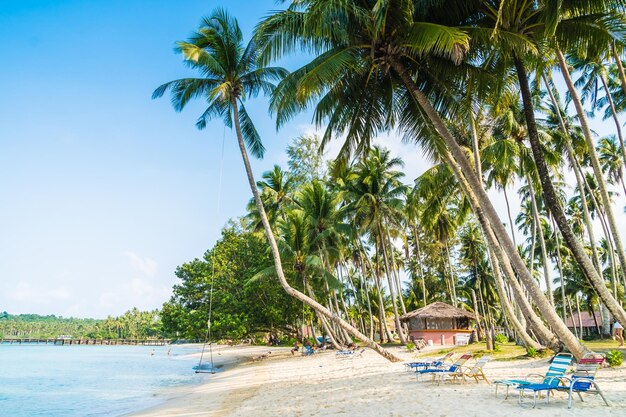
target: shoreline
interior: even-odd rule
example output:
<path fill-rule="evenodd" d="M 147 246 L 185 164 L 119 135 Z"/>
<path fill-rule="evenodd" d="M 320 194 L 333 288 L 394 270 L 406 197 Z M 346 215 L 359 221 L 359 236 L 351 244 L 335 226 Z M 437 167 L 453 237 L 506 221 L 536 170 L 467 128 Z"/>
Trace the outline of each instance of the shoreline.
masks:
<path fill-rule="evenodd" d="M 333 351 L 321 352 L 312 356 L 290 355 L 290 347 L 241 346 L 224 348 L 219 356 L 230 358 L 222 372 L 212 375 L 196 387 L 189 387 L 156 406 L 127 415 L 137 417 L 174 417 L 213 416 L 217 417 L 294 415 L 299 416 L 353 416 L 372 417 L 381 415 L 406 416 L 424 413 L 440 417 L 493 415 L 497 416 L 515 414 L 520 417 L 577 416 L 626 416 L 626 367 L 599 369 L 597 379 L 612 406 L 607 408 L 598 396 L 587 396 L 584 403 L 575 397 L 573 409 L 567 409 L 567 395 L 558 392 L 548 405 L 542 402 L 533 409 L 522 408 L 517 403 L 517 392 L 512 391 L 508 399 L 504 401 L 502 391 L 496 399 L 493 385 L 471 382 L 460 384 L 443 383 L 439 386 L 427 382 L 417 382 L 413 374 L 405 372 L 403 363 L 390 363 L 368 348 L 361 358 L 337 359 Z M 548 358 L 492 361 L 485 366 L 485 373 L 490 380 L 525 377 L 529 373 L 545 373 L 548 366 Z M 414 357 L 404 349 L 393 347 L 393 353 L 408 361 Z M 270 357 L 254 363 L 252 357 L 272 350 Z M 439 347 L 435 347 L 429 352 L 433 357 L 438 356 Z"/>
<path fill-rule="evenodd" d="M 161 393 L 163 401 L 151 407 L 124 414 L 123 417 L 215 416 L 227 415 L 232 408 L 233 395 L 237 390 L 238 381 L 245 380 L 249 373 L 254 374 L 261 364 L 267 361 L 279 360 L 287 356 L 291 357 L 289 347 L 276 347 L 241 345 L 234 346 L 218 345 L 213 347 L 213 361 L 218 370 L 215 374 L 205 373 L 198 374 L 199 378 L 204 379 L 196 384 L 168 389 Z M 199 359 L 201 352 L 194 352 L 185 356 Z M 263 360 L 253 360 L 261 356 L 266 356 Z M 209 352 L 205 351 L 205 363 Z M 188 345 L 197 347 L 201 349 L 202 345 Z M 189 372 L 195 372 L 190 368 Z"/>

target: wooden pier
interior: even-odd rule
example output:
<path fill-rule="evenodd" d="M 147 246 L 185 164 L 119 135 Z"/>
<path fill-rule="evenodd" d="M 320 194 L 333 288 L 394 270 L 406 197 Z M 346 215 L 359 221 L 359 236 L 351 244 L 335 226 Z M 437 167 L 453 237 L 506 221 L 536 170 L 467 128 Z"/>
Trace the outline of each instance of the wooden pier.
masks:
<path fill-rule="evenodd" d="M 0 338 L 0 344 L 43 344 L 66 345 L 128 345 L 151 346 L 164 346 L 171 343 L 171 339 L 79 339 L 57 338 L 47 338 L 43 339 L 31 338 Z"/>

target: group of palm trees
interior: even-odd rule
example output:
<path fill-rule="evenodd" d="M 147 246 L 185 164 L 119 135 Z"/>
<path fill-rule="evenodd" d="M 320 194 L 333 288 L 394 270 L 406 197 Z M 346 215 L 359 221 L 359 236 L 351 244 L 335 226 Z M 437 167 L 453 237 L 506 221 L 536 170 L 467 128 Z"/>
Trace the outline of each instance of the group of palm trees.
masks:
<path fill-rule="evenodd" d="M 619 118 L 626 96 L 626 78 L 622 64 L 626 42 L 626 0 L 293 0 L 285 10 L 275 12 L 258 24 L 253 37 L 246 45 L 236 20 L 220 8 L 202 21 L 200 28 L 188 41 L 177 44 L 187 63 L 201 75 L 164 84 L 153 93 L 158 98 L 170 89 L 175 109 L 181 111 L 192 98 L 204 98 L 209 105 L 196 124 L 203 129 L 211 118 L 220 117 L 228 127 L 234 126 L 258 214 L 275 262 L 275 274 L 286 291 L 310 307 L 334 336 L 358 338 L 392 361 L 397 359 L 367 336 L 367 326 L 352 325 L 340 306 L 328 275 L 311 273 L 287 280 L 282 257 L 288 258 L 288 235 L 299 221 L 316 231 L 307 237 L 318 259 L 308 261 L 335 277 L 341 272 L 337 260 L 346 259 L 329 248 L 338 233 L 357 248 L 358 260 L 349 261 L 353 267 L 366 265 L 360 274 L 374 283 L 364 287 L 384 291 L 379 279 L 385 276 L 395 320 L 405 304 L 397 270 L 401 267 L 422 276 L 422 303 L 427 301 L 426 269 L 438 259 L 443 282 L 452 304 L 469 299 L 461 291 L 452 258 L 458 250 L 472 276 L 478 301 L 472 303 L 484 325 L 495 320 L 492 307 L 501 306 L 502 318 L 527 347 L 566 348 L 579 358 L 587 349 L 564 323 L 563 311 L 572 292 L 593 298 L 622 323 L 626 323 L 622 292 L 626 258 L 607 182 L 622 185 L 622 169 L 626 156 Z M 270 96 L 270 112 L 280 127 L 299 113 L 312 108 L 314 123 L 325 128 L 320 145 L 340 136 L 345 141 L 332 173 L 337 188 L 314 180 L 298 191 L 294 211 L 269 219 L 248 160 L 248 151 L 260 158 L 265 150 L 243 102 L 260 93 Z M 394 129 L 432 159 L 434 165 L 407 195 L 398 184 L 393 161 L 382 149 L 371 149 L 375 136 Z M 501 189 L 507 199 L 513 186 L 521 183 L 522 207 L 518 219 L 500 217 L 486 191 L 491 185 Z M 386 172 L 391 201 L 356 197 L 369 193 L 371 176 L 356 180 L 361 170 L 373 169 L 385 158 L 391 165 Z M 614 121 L 616 139 L 606 138 L 598 143 L 588 124 L 588 110 L 599 111 Z M 324 215 L 341 216 L 351 231 L 342 231 L 303 213 L 320 198 L 328 199 Z M 291 72 L 271 65 L 277 58 L 304 51 L 314 57 L 309 63 Z M 394 252 L 403 230 L 415 252 L 403 258 Z M 574 196 L 568 200 L 563 191 L 564 170 L 575 176 Z M 424 242 L 440 244 L 437 257 L 416 248 Z M 325 276 L 328 287 L 323 296 L 308 284 Z M 552 263 L 557 263 L 559 298 L 552 292 Z M 514 223 L 529 235 L 528 245 L 520 242 Z M 545 289 L 538 284 L 542 275 Z"/>

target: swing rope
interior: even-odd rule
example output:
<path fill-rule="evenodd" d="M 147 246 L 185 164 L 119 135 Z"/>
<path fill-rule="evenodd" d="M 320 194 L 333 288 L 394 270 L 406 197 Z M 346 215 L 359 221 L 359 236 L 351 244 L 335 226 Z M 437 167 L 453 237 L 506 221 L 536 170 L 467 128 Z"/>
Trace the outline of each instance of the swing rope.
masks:
<path fill-rule="evenodd" d="M 215 258 L 212 254 L 211 262 L 212 266 L 211 281 L 209 297 L 209 311 L 207 323 L 207 330 L 199 362 L 196 368 L 196 373 L 206 372 L 202 365 L 203 360 L 207 343 L 209 347 L 210 363 L 210 368 L 209 372 L 213 374 L 215 373 L 212 348 L 211 335 L 211 329 L 212 307 L 214 287 L 215 263 Z M 224 156 L 225 146 L 225 131 L 226 127 L 224 126 L 222 142 L 222 148 L 220 166 L 218 189 L 216 217 L 218 217 L 220 212 L 223 174 Z"/>

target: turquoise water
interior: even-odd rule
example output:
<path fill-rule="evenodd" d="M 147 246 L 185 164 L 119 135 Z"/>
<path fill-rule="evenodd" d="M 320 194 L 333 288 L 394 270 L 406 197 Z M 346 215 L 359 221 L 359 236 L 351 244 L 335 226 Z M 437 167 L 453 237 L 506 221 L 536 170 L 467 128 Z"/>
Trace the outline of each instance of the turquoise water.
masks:
<path fill-rule="evenodd" d="M 187 356 L 194 351 L 173 346 L 168 357 L 168 347 L 120 346 L 88 346 L 16 345 L 0 344 L 0 416 L 22 417 L 53 416 L 78 417 L 116 416 L 150 407 L 164 401 L 174 388 L 201 382 L 209 376 L 205 374 L 195 374 L 191 369 L 196 360 Z"/>

